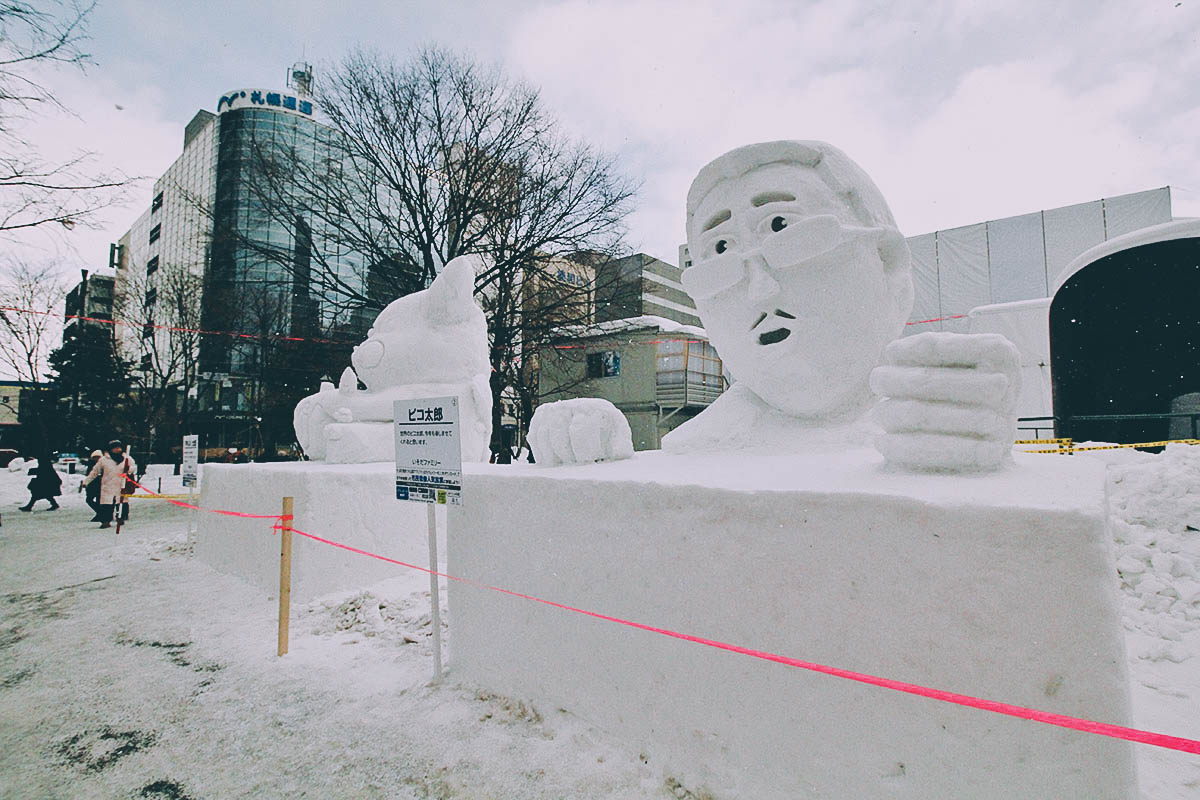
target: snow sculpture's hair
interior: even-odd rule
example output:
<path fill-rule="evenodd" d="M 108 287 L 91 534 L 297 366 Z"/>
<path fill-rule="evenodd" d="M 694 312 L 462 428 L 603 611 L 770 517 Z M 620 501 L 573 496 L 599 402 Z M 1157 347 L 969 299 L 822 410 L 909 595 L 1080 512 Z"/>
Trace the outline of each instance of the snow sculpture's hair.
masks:
<path fill-rule="evenodd" d="M 904 317 L 908 315 L 912 303 L 914 291 L 911 280 L 911 254 L 883 195 L 869 176 L 841 150 L 825 142 L 813 140 L 780 140 L 746 145 L 727 152 L 704 166 L 693 181 L 687 195 L 687 230 L 690 238 L 696 210 L 707 194 L 724 181 L 740 177 L 758 168 L 774 164 L 794 164 L 812 169 L 853 213 L 862 226 L 886 228 L 889 232 L 881 244 L 880 255 L 898 297 Z"/>

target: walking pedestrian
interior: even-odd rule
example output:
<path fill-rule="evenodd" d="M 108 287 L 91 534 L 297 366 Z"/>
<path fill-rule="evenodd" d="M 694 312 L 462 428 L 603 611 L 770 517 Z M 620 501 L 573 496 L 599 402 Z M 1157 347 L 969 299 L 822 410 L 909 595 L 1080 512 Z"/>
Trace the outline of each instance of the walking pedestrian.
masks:
<path fill-rule="evenodd" d="M 124 494 L 127 480 L 136 473 L 137 466 L 133 459 L 127 455 L 122 441 L 114 440 L 107 445 L 105 453 L 91 470 L 84 482 L 84 486 L 90 486 L 93 481 L 99 481 L 99 508 L 97 512 L 101 530 L 111 527 L 114 508 Z"/>
<path fill-rule="evenodd" d="M 51 457 L 47 454 L 38 457 L 38 465 L 29 471 L 31 478 L 27 486 L 32 496 L 26 505 L 20 507 L 19 511 L 30 512 L 37 501 L 43 499 L 48 500 L 50 504 L 50 510 L 57 510 L 60 506 L 55 498 L 61 494 L 61 479 L 54 467 Z"/>
<path fill-rule="evenodd" d="M 80 490 L 85 492 L 85 501 L 88 506 L 92 508 L 94 515 L 91 522 L 101 522 L 101 513 L 100 492 L 101 486 L 99 481 L 94 481 L 90 484 L 83 480 L 80 486 Z M 103 456 L 102 450 L 94 450 L 89 457 L 88 475 Z"/>

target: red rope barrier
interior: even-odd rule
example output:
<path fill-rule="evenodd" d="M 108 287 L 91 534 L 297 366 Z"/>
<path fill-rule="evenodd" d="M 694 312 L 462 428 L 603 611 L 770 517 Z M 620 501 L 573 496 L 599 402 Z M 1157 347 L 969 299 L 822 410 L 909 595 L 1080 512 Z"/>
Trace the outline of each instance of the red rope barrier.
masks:
<path fill-rule="evenodd" d="M 970 315 L 964 314 L 957 315 L 954 315 L 923 320 L 906 322 L 905 325 L 916 325 L 942 321 L 967 318 Z"/>
<path fill-rule="evenodd" d="M 473 587 L 537 603 L 542 605 L 647 632 L 812 672 L 939 701 L 1078 731 L 1200 755 L 1200 741 L 1059 714 L 932 688 L 808 661 L 676 631 L 580 608 L 562 603 L 438 571 L 424 566 L 401 561 L 316 535 L 293 527 L 293 534 L 336 548 Z M 138 487 L 146 490 L 150 495 L 181 507 L 245 518 L 277 520 L 272 530 L 282 529 L 283 515 L 260 515 L 214 509 L 204 509 L 157 495 L 131 480 Z"/>
<path fill-rule="evenodd" d="M 267 334 L 263 335 L 229 331 L 218 331 L 169 326 L 150 323 L 141 323 L 76 315 L 61 314 L 56 312 L 5 306 L 0 306 L 0 312 L 7 311 L 58 317 L 67 320 L 77 320 L 112 325 L 192 333 L 203 335 L 217 335 L 249 339 L 269 339 L 283 341 L 305 341 L 330 344 L 357 344 L 355 342 L 309 337 L 297 337 L 278 334 Z"/>
<path fill-rule="evenodd" d="M 243 518 L 281 520 L 285 519 L 284 515 L 260 514 L 252 514 L 227 510 L 205 508 L 169 498 L 154 492 L 126 475 L 128 482 L 143 490 L 153 499 L 159 499 L 179 507 L 210 513 Z"/>
<path fill-rule="evenodd" d="M 644 631 L 817 673 L 958 705 L 1070 729 L 1196 754 L 1200 754 L 1200 741 L 1083 719 L 945 691 L 820 664 L 675 631 L 579 608 L 538 597 L 433 570 L 419 565 L 407 563 L 309 533 L 292 527 L 294 534 L 337 548 L 475 587 L 534 602 L 562 610 Z"/>

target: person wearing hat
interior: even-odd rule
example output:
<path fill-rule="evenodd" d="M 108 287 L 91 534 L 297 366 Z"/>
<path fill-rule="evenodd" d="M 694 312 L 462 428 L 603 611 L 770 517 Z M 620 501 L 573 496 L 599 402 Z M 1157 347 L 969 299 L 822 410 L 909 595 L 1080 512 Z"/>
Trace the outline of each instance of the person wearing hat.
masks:
<path fill-rule="evenodd" d="M 90 487 L 93 482 L 97 482 L 99 486 L 99 505 L 97 516 L 101 529 L 111 527 L 114 509 L 124 491 L 127 479 L 136 473 L 136 462 L 126 454 L 122 441 L 114 440 L 108 444 L 105 454 L 98 459 L 83 482 L 84 487 Z"/>
<path fill-rule="evenodd" d="M 90 508 L 95 512 L 91 522 L 101 522 L 100 483 L 94 481 L 89 483 L 81 482 L 80 490 L 85 492 L 85 501 Z M 89 474 L 103 456 L 102 450 L 94 450 L 89 457 Z"/>

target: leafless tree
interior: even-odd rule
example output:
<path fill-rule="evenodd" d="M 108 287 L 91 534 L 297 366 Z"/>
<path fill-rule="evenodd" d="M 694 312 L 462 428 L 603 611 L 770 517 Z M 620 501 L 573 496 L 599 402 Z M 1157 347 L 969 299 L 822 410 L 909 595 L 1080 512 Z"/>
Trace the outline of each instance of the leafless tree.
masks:
<path fill-rule="evenodd" d="M 0 269 L 0 361 L 16 380 L 39 384 L 45 380 L 48 353 L 56 343 L 62 328 L 61 314 L 66 291 L 57 269 L 49 265 L 36 265 L 14 259 Z"/>
<path fill-rule="evenodd" d="M 49 352 L 57 344 L 62 327 L 61 310 L 67 292 L 57 269 L 51 265 L 37 265 L 14 260 L 0 268 L 0 365 L 16 379 L 33 385 L 31 393 L 24 394 L 22 402 L 31 425 L 29 438 L 34 452 L 39 452 L 47 446 L 46 414 L 50 401 L 45 388 Z"/>
<path fill-rule="evenodd" d="M 94 225 L 97 212 L 121 202 L 131 178 L 119 172 L 96 169 L 93 153 L 80 152 L 64 160 L 47 159 L 22 130 L 23 124 L 46 107 L 70 113 L 38 75 L 40 70 L 48 66 L 86 67 L 91 57 L 81 49 L 86 37 L 86 24 L 95 5 L 48 0 L 36 4 L 22 0 L 0 0 L 0 236 L 35 227 L 58 225 L 63 229 Z"/>
<path fill-rule="evenodd" d="M 192 265 L 166 262 L 150 275 L 132 269 L 124 278 L 124 286 L 115 299 L 115 316 L 122 324 L 118 333 L 118 350 L 133 366 L 134 397 L 144 423 L 158 427 L 160 440 L 176 441 L 175 433 L 185 432 L 192 412 L 196 405 L 194 389 L 197 385 L 200 330 L 200 299 L 202 295 L 203 278 Z"/>
<path fill-rule="evenodd" d="M 316 99 L 329 124 L 309 143 L 262 137 L 253 143 L 254 170 L 247 173 L 245 189 L 256 207 L 277 226 L 311 235 L 311 259 L 298 274 L 294 252 L 247 231 L 238 243 L 291 272 L 326 313 L 373 313 L 398 296 L 427 286 L 443 265 L 459 255 L 481 253 L 492 266 L 477 278 L 476 288 L 490 323 L 494 430 L 500 430 L 501 401 L 515 393 L 530 410 L 537 397 L 536 351 L 557 326 L 590 322 L 599 264 L 619 253 L 636 186 L 621 174 L 612 158 L 563 134 L 533 88 L 505 77 L 503 73 L 439 49 L 428 49 L 402 64 L 374 52 L 354 52 L 318 79 Z M 345 253 L 358 254 L 357 269 L 346 269 Z"/>

